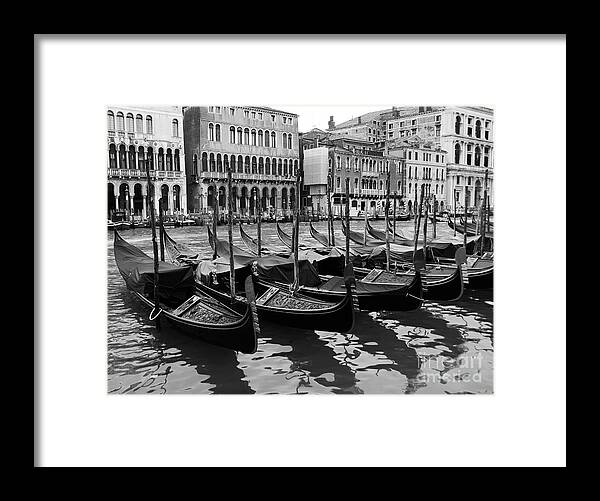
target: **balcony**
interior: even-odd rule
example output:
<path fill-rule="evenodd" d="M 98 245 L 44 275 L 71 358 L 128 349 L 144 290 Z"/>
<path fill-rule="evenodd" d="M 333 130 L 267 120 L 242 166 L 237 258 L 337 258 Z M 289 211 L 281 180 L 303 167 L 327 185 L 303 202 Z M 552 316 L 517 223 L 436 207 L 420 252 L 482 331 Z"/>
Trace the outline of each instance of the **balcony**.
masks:
<path fill-rule="evenodd" d="M 292 175 L 285 176 L 261 174 L 257 173 L 233 172 L 231 177 L 234 181 L 257 182 L 255 183 L 266 182 L 280 183 L 283 182 L 294 182 L 296 178 Z M 202 179 L 227 179 L 227 171 L 203 171 L 198 174 L 198 183 Z"/>
<path fill-rule="evenodd" d="M 108 168 L 108 177 L 127 178 L 146 178 L 146 171 L 137 169 L 114 169 Z M 152 178 L 181 179 L 185 178 L 185 173 L 182 171 L 168 171 L 160 170 L 162 171 L 150 170 L 150 175 Z"/>

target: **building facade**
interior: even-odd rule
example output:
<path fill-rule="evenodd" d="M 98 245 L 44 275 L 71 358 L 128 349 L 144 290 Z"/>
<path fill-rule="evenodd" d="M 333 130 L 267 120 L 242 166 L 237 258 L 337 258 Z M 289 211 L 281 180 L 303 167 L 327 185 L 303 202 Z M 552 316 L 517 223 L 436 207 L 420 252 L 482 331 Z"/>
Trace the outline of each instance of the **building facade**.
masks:
<path fill-rule="evenodd" d="M 416 136 L 422 140 L 434 142 L 447 152 L 446 193 L 446 205 L 449 210 L 466 208 L 475 209 L 482 200 L 484 191 L 487 187 L 491 207 L 494 203 L 493 190 L 494 117 L 492 109 L 483 107 L 457 106 L 447 107 L 420 107 L 416 110 L 404 110 L 398 116 L 386 118 L 386 126 L 388 133 L 387 141 L 415 137 Z"/>
<path fill-rule="evenodd" d="M 187 214 L 187 202 L 184 164 L 183 129 L 183 117 L 181 107 L 176 106 L 156 107 L 118 106 L 109 106 L 107 112 L 108 193 L 108 219 L 112 218 L 118 210 L 128 221 L 134 217 L 145 219 L 148 215 L 148 190 L 146 172 L 146 160 L 148 160 L 154 187 L 154 204 L 157 211 L 159 198 L 166 214 Z"/>
<path fill-rule="evenodd" d="M 332 212 L 336 215 L 343 215 L 343 206 L 345 202 L 346 178 L 349 182 L 350 210 L 353 216 L 362 211 L 377 214 L 383 212 L 385 207 L 387 173 L 390 172 L 390 193 L 400 198 L 405 195 L 404 170 L 404 159 L 399 156 L 393 156 L 384 151 L 375 151 L 371 142 L 347 135 L 337 135 L 315 129 L 303 135 L 302 142 L 303 153 L 304 187 L 307 192 L 307 206 L 316 213 L 326 214 L 328 209 L 327 198 L 327 184 L 329 179 L 332 202 Z"/>
<path fill-rule="evenodd" d="M 425 185 L 424 194 L 431 211 L 436 202 L 436 211 L 444 211 L 447 205 L 446 201 L 447 153 L 439 144 L 433 141 L 425 141 L 417 136 L 406 139 L 387 140 L 385 148 L 390 156 L 397 157 L 403 161 L 405 173 L 402 205 L 410 212 L 414 212 L 415 199 L 419 204 L 421 185 Z"/>
<path fill-rule="evenodd" d="M 257 196 L 264 214 L 274 216 L 288 215 L 294 206 L 296 174 L 299 166 L 298 117 L 294 114 L 266 107 L 240 106 L 198 106 L 186 108 L 184 114 L 184 124 L 188 205 L 190 213 L 211 213 L 216 201 L 221 213 L 227 212 L 227 170 L 231 166 L 233 183 L 232 191 L 234 213 L 244 216 L 255 215 Z"/>

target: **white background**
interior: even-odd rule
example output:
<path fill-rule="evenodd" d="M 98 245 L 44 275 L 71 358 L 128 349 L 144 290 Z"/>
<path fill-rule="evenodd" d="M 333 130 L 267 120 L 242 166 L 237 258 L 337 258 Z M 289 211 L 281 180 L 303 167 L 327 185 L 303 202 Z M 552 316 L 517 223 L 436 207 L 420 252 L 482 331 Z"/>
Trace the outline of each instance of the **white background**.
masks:
<path fill-rule="evenodd" d="M 38 306 L 37 313 L 39 451 L 37 465 L 271 466 L 532 465 L 565 465 L 566 376 L 565 351 L 565 227 L 566 39 L 441 39 L 405 38 L 325 40 L 309 39 L 56 39 L 38 38 L 36 77 L 39 91 L 36 98 L 37 253 Z M 106 104 L 260 104 L 285 109 L 285 105 L 408 105 L 469 104 L 495 108 L 495 209 L 496 263 L 494 300 L 495 394 L 491 396 L 228 396 L 108 396 L 106 382 Z M 546 237 L 552 237 L 552 252 L 543 246 Z"/>

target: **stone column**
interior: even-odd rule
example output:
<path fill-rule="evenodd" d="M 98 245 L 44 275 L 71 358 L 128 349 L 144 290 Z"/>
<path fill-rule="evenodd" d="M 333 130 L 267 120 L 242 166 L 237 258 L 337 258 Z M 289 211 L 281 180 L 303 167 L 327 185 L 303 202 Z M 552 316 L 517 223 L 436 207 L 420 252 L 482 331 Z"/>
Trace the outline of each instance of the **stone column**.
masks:
<path fill-rule="evenodd" d="M 143 202 L 142 213 L 142 217 L 144 220 L 147 216 L 147 195 L 145 194 L 143 194 Z"/>

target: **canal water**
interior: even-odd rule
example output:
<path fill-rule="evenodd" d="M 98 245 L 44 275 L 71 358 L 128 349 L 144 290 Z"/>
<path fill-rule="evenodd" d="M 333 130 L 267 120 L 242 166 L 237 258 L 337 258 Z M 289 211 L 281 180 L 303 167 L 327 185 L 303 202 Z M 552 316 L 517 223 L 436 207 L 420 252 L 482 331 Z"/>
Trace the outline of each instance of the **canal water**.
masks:
<path fill-rule="evenodd" d="M 493 392 L 493 290 L 467 290 L 458 302 L 428 302 L 414 312 L 360 311 L 352 333 L 304 330 L 262 322 L 258 350 L 253 355 L 242 354 L 209 345 L 164 326 L 159 333 L 148 318 L 149 312 L 128 291 L 114 261 L 113 233 L 109 231 L 107 239 L 108 267 L 108 392 L 112 394 L 323 394 L 484 394 Z M 167 229 L 174 239 L 198 250 L 208 258 L 212 255 L 207 239 L 206 226 Z M 151 229 L 144 228 L 120 232 L 126 240 L 152 255 Z M 264 247 L 285 250 L 277 236 L 275 224 L 264 223 L 262 227 Z M 301 223 L 300 243 L 319 246 L 310 236 L 307 223 Z M 437 236 L 453 236 L 453 232 L 446 223 L 437 223 Z M 413 222 L 397 222 L 397 227 L 412 235 Z M 335 221 L 337 244 L 344 245 L 339 221 Z M 312 223 L 320 231 L 326 234 L 326 222 Z M 363 229 L 363 221 L 351 221 L 352 229 Z M 220 238 L 227 239 L 227 227 L 218 228 Z M 256 235 L 256 225 L 245 225 L 249 234 Z M 236 228 L 233 235 L 237 244 L 244 247 Z M 384 229 L 384 221 L 373 221 L 374 228 Z M 282 227 L 291 234 L 291 223 L 283 223 Z"/>

